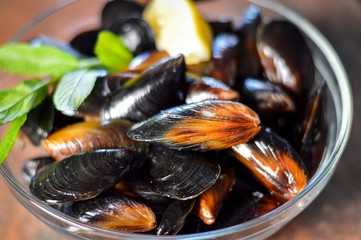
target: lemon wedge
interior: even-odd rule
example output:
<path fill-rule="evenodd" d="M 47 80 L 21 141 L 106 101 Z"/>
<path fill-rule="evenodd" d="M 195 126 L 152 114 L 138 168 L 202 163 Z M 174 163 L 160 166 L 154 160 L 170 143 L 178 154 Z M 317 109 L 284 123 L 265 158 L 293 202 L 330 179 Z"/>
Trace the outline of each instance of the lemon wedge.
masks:
<path fill-rule="evenodd" d="M 211 56 L 212 35 L 212 31 L 209 25 L 202 17 L 195 6 L 192 0 L 151 0 L 146 7 L 143 13 L 143 19 L 149 23 L 155 34 L 156 45 L 158 50 L 163 50 L 172 56 L 176 55 L 180 53 L 184 55 L 187 64 L 196 64 L 210 60 Z"/>

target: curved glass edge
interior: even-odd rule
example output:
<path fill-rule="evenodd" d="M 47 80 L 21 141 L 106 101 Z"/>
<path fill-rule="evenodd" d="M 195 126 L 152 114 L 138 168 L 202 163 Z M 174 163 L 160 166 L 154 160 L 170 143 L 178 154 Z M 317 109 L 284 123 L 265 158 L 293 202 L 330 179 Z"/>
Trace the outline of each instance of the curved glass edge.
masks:
<path fill-rule="evenodd" d="M 330 163 L 325 166 L 316 178 L 311 179 L 308 187 L 298 195 L 281 206 L 277 210 L 265 215 L 247 222 L 227 228 L 201 233 L 177 236 L 165 236 L 155 237 L 151 235 L 146 235 L 130 233 L 116 232 L 80 223 L 69 217 L 44 204 L 29 193 L 21 185 L 14 181 L 15 178 L 10 171 L 6 163 L 0 165 L 0 171 L 9 184 L 18 192 L 11 190 L 16 197 L 25 205 L 29 204 L 18 197 L 23 198 L 29 201 L 39 209 L 65 224 L 69 225 L 69 228 L 73 227 L 74 233 L 83 239 L 82 232 L 92 232 L 97 231 L 97 235 L 118 238 L 147 239 L 205 239 L 221 237 L 229 234 L 233 234 L 240 230 L 252 232 L 252 230 L 264 224 L 268 227 L 262 231 L 264 232 L 273 227 L 270 223 L 278 217 L 288 212 L 293 211 L 296 216 L 302 209 L 292 209 L 292 206 L 299 202 L 299 206 L 306 207 L 311 201 L 304 202 L 300 201 L 307 195 L 313 195 L 310 197 L 315 198 L 327 183 L 331 176 L 326 174 L 332 171 L 342 154 L 346 146 L 351 130 L 353 114 L 353 105 L 351 87 L 345 70 L 335 50 L 325 37 L 308 21 L 295 12 L 277 2 L 268 0 L 248 0 L 249 2 L 254 3 L 269 10 L 276 12 L 297 25 L 315 44 L 325 56 L 333 71 L 338 82 L 338 86 L 340 93 L 331 92 L 333 99 L 338 98 L 341 100 L 340 104 L 334 102 L 336 110 L 337 124 L 338 128 L 336 142 L 330 155 Z M 47 16 L 53 12 L 75 2 L 71 0 L 48 9 L 37 17 L 35 20 L 21 30 L 22 35 L 33 26 L 41 21 Z M 268 234 L 262 236 L 267 237 L 289 221 L 286 219 L 282 219 L 277 228 Z M 316 189 L 314 188 L 324 179 L 327 180 Z M 21 35 L 16 35 L 13 40 L 19 39 Z M 60 229 L 58 226 L 52 225 L 52 227 Z M 41 219 L 50 225 L 48 221 Z"/>

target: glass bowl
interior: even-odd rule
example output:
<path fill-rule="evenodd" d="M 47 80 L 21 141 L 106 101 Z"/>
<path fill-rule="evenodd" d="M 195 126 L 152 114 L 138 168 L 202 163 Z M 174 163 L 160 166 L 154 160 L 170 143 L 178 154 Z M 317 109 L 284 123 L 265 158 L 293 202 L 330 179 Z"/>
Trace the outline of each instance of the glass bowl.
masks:
<path fill-rule="evenodd" d="M 264 239 L 277 231 L 302 211 L 314 200 L 330 179 L 345 147 L 350 133 L 353 109 L 352 96 L 348 80 L 341 62 L 331 45 L 320 32 L 305 19 L 289 9 L 275 2 L 267 0 L 257 0 L 249 2 L 238 0 L 213 0 L 197 2 L 200 10 L 206 19 L 218 19 L 224 17 L 230 17 L 235 20 L 243 13 L 245 8 L 251 4 L 259 6 L 264 20 L 284 18 L 289 20 L 299 27 L 306 37 L 312 51 L 318 72 L 326 81 L 326 110 L 327 134 L 327 143 L 319 166 L 306 188 L 294 198 L 267 214 L 247 222 L 223 229 L 207 232 L 185 235 L 158 237 L 149 235 L 129 233 L 107 230 L 81 223 L 70 217 L 60 213 L 31 195 L 22 177 L 21 169 L 24 161 L 30 158 L 44 154 L 41 149 L 35 149 L 30 144 L 17 142 L 5 163 L 0 166 L 0 171 L 13 194 L 28 210 L 55 230 L 73 239 L 192 239 Z M 24 28 L 15 36 L 14 40 L 25 40 L 42 34 L 67 41 L 81 31 L 93 29 L 99 24 L 99 16 L 100 10 L 106 1 L 102 0 L 95 1 L 79 0 L 77 1 L 66 1 L 49 9 Z"/>

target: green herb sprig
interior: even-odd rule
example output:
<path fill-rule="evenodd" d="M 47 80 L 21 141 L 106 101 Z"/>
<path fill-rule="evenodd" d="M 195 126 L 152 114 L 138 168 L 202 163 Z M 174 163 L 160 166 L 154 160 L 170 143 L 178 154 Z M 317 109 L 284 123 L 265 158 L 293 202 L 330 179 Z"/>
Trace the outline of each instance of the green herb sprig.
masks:
<path fill-rule="evenodd" d="M 0 125 L 7 123 L 12 122 L 6 134 L 0 141 L 0 164 L 6 159 L 14 144 L 19 131 L 27 119 L 27 114 L 44 100 L 48 93 L 50 86 L 56 84 L 53 96 L 53 102 L 56 109 L 63 112 L 72 111 L 78 109 L 83 102 L 90 94 L 98 77 L 106 75 L 109 72 L 120 70 L 127 66 L 132 59 L 133 56 L 120 37 L 108 31 L 103 31 L 99 33 L 97 42 L 94 51 L 97 58 L 77 58 L 55 47 L 43 45 L 39 46 L 34 46 L 24 43 L 12 43 L 0 47 L 0 70 L 21 75 L 34 75 L 39 77 L 23 81 L 11 89 L 0 90 Z"/>

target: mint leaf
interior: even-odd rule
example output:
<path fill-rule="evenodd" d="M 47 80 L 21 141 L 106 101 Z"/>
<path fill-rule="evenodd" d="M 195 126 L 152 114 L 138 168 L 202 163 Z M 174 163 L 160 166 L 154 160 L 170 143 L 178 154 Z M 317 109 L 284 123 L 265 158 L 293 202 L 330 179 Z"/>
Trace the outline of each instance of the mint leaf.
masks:
<path fill-rule="evenodd" d="M 33 79 L 31 80 L 24 81 L 17 85 L 13 88 L 6 90 L 0 90 L 0 124 L 3 124 L 12 121 L 21 116 L 28 113 L 32 109 L 36 106 L 46 97 L 48 89 L 48 85 L 52 82 L 46 82 L 39 79 Z"/>
<path fill-rule="evenodd" d="M 48 46 L 32 46 L 28 44 L 16 44 L 10 44 L 0 47 L 0 69 L 10 72 L 20 74 L 29 74 L 46 76 L 59 77 L 71 70 L 79 68 L 80 64 L 78 59 L 73 56 L 54 47 Z"/>
<path fill-rule="evenodd" d="M 80 69 L 68 73 L 61 78 L 56 87 L 53 97 L 54 106 L 60 111 L 64 112 L 76 110 L 90 94 L 93 88 L 98 77 L 106 75 L 106 70 L 86 69 Z"/>
<path fill-rule="evenodd" d="M 19 130 L 26 120 L 27 119 L 27 115 L 25 114 L 15 119 L 10 126 L 7 133 L 6 134 L 0 142 L 0 150 L 1 148 L 0 155 L 0 164 L 5 160 L 13 146 L 17 137 Z"/>
<path fill-rule="evenodd" d="M 102 31 L 98 34 L 98 38 L 95 47 L 94 51 L 96 55 L 106 67 L 113 71 L 122 69 L 126 67 L 130 62 L 133 58 L 133 54 L 131 52 L 127 47 L 123 41 L 121 37 L 109 31 Z"/>

